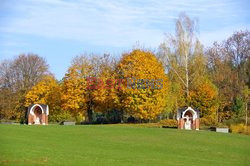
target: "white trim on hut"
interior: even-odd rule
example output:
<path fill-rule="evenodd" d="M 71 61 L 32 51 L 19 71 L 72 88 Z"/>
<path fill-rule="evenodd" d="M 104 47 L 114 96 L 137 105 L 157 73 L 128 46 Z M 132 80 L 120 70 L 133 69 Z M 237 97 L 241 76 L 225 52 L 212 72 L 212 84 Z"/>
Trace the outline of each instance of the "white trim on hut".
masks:
<path fill-rule="evenodd" d="M 28 109 L 27 115 L 28 119 L 28 125 L 37 124 L 47 125 L 48 123 L 49 108 L 48 105 L 42 104 L 33 104 L 29 106 Z M 41 113 L 35 113 L 35 111 L 38 107 L 39 109 L 39 111 L 37 112 L 41 111 Z"/>

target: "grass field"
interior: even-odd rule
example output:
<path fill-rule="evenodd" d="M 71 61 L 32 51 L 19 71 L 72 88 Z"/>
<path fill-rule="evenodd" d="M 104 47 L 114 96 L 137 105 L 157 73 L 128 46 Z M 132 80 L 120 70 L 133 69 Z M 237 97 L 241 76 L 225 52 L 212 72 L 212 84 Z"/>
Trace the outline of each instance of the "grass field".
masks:
<path fill-rule="evenodd" d="M 13 125 L 0 125 L 0 165 L 101 165 L 99 166 L 121 165 L 176 165 L 250 165 L 250 136 L 234 134 L 227 134 L 204 131 L 185 131 L 173 129 L 153 128 L 145 128 L 126 125 L 111 125 L 77 126 L 61 126 L 57 125 L 41 126 Z"/>

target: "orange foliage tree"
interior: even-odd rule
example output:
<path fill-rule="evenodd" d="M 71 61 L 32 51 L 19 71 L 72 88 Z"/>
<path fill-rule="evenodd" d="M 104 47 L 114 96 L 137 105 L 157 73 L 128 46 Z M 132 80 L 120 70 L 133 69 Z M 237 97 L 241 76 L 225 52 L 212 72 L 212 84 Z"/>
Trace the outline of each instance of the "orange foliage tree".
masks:
<path fill-rule="evenodd" d="M 218 107 L 218 91 L 216 87 L 210 80 L 202 77 L 200 81 L 195 83 L 194 86 L 190 92 L 191 104 L 194 108 L 198 108 L 200 111 L 202 117 L 205 117 L 211 121 L 210 123 L 216 123 L 217 121 L 217 117 L 216 119 Z"/>

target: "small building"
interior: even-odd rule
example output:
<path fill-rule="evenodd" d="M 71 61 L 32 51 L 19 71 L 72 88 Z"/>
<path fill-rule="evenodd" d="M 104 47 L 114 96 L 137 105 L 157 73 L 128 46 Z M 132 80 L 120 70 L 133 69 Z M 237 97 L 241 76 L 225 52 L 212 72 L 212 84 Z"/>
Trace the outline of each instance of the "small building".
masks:
<path fill-rule="evenodd" d="M 182 108 L 177 110 L 177 115 L 178 127 L 179 129 L 194 130 L 199 130 L 200 125 L 199 118 L 200 118 L 199 111 L 190 107 L 186 107 L 188 108 Z"/>
<path fill-rule="evenodd" d="M 28 125 L 33 125 L 31 124 L 40 125 L 48 125 L 48 121 L 49 109 L 48 105 L 42 104 L 33 104 L 29 106 L 28 109 L 27 115 L 28 119 Z"/>

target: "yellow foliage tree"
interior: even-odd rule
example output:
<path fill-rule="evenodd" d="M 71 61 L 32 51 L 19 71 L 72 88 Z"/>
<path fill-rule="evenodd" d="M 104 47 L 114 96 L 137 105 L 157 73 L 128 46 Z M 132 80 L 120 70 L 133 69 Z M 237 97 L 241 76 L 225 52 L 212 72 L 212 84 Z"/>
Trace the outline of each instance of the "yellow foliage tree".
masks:
<path fill-rule="evenodd" d="M 121 88 L 118 89 L 118 94 L 120 101 L 120 107 L 127 113 L 139 119 L 154 119 L 162 112 L 166 105 L 166 99 L 168 83 L 166 75 L 165 75 L 163 66 L 158 61 L 154 54 L 148 51 L 144 51 L 139 49 L 136 49 L 129 53 L 123 55 L 123 56 L 117 67 L 118 77 L 124 79 L 124 81 Z"/>
<path fill-rule="evenodd" d="M 117 89 L 115 89 L 115 87 L 117 83 L 116 79 L 116 75 L 114 71 L 110 66 L 106 65 L 107 66 L 103 66 L 100 73 L 96 84 L 98 84 L 98 88 L 92 90 L 92 93 L 91 93 L 94 105 L 94 108 L 95 112 L 101 112 L 103 113 L 108 111 L 109 110 L 113 109 L 118 108 L 119 105 L 118 104 L 119 102 L 117 94 Z"/>
<path fill-rule="evenodd" d="M 62 98 L 63 102 L 63 108 L 72 111 L 73 115 L 78 115 L 85 116 L 89 122 L 92 122 L 92 115 L 93 111 L 98 112 L 104 112 L 112 108 L 112 104 L 115 100 L 116 93 L 111 84 L 108 89 L 107 86 L 109 80 L 113 81 L 114 76 L 112 66 L 111 60 L 110 60 L 108 54 L 101 57 L 95 56 L 83 56 L 85 55 L 77 57 L 73 60 L 72 66 L 69 69 L 63 80 L 63 94 Z"/>
<path fill-rule="evenodd" d="M 87 107 L 86 98 L 86 80 L 82 75 L 81 69 L 80 70 L 79 66 L 74 65 L 76 66 L 71 66 L 68 70 L 68 71 L 65 75 L 62 86 L 62 107 L 66 110 L 70 111 L 74 116 L 81 115 L 83 116 L 85 113 Z"/>
<path fill-rule="evenodd" d="M 43 79 L 34 86 L 31 89 L 27 94 L 25 97 L 25 106 L 27 107 L 31 104 L 39 103 L 41 104 L 45 104 L 49 105 L 50 111 L 50 117 L 49 115 L 50 120 L 55 121 L 59 120 L 57 118 L 58 116 L 61 112 L 61 89 L 59 84 L 53 76 L 45 76 Z"/>

